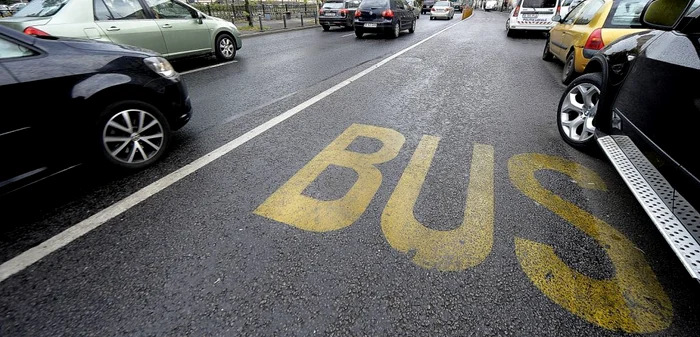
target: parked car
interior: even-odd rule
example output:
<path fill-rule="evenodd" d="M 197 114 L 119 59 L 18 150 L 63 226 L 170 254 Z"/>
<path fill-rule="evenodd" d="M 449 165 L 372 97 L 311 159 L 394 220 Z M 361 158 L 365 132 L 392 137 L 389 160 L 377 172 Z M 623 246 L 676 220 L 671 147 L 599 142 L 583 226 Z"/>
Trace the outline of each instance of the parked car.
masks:
<path fill-rule="evenodd" d="M 493 10 L 497 10 L 498 5 L 498 1 L 494 0 L 489 0 L 488 2 L 487 0 L 484 6 L 484 10 L 488 12 L 489 11 Z"/>
<path fill-rule="evenodd" d="M 359 0 L 327 0 L 322 6 L 319 12 L 319 21 L 324 31 L 328 31 L 331 26 L 340 26 L 346 28 L 353 28 L 354 14 L 361 1 Z"/>
<path fill-rule="evenodd" d="M 442 18 L 450 20 L 454 17 L 454 8 L 451 3 L 452 2 L 446 1 L 437 1 L 433 6 L 430 11 L 430 18 L 431 20 L 439 18 Z"/>
<path fill-rule="evenodd" d="M 414 33 L 416 25 L 416 18 L 413 12 L 409 8 L 405 0 L 362 0 L 355 14 L 354 27 L 355 34 L 357 38 L 362 38 L 365 33 L 390 33 L 393 38 L 398 38 L 401 30 L 408 30 L 409 33 Z"/>
<path fill-rule="evenodd" d="M 624 37 L 609 45 L 590 60 L 583 75 L 570 83 L 560 101 L 557 118 L 560 134 L 566 142 L 578 148 L 586 148 L 597 144 L 606 155 L 662 235 L 694 279 L 700 280 L 700 165 L 697 157 L 698 140 L 695 128 L 700 122 L 700 93 L 695 82 L 700 76 L 700 60 L 697 42 L 700 31 L 700 0 L 655 0 L 647 3 L 641 14 L 642 27 L 652 29 Z"/>
<path fill-rule="evenodd" d="M 136 46 L 156 51 L 168 59 L 213 54 L 222 61 L 232 60 L 242 45 L 240 34 L 236 27 L 230 22 L 204 14 L 181 2 L 174 0 L 69 0 L 40 1 L 34 0 L 12 17 L 0 19 L 0 24 L 33 35 L 48 35 L 89 39 Z"/>
<path fill-rule="evenodd" d="M 434 0 L 423 0 L 422 6 L 422 10 L 421 14 L 428 14 L 436 1 Z"/>
<path fill-rule="evenodd" d="M 21 105 L 1 110 L 2 120 L 0 124 L 0 147 L 6 159 L 0 167 L 0 195 L 74 167 L 90 158 L 101 158 L 105 163 L 127 170 L 141 169 L 155 163 L 166 151 L 172 131 L 183 127 L 191 118 L 191 104 L 183 81 L 167 60 L 150 51 L 134 47 L 80 39 L 33 36 L 0 26 L 0 93 Z"/>
<path fill-rule="evenodd" d="M 559 0 L 517 0 L 517 5 L 514 7 L 506 21 L 506 28 L 507 36 L 513 37 L 516 32 L 533 31 L 547 32 L 556 24 L 552 19 L 559 4 Z"/>
<path fill-rule="evenodd" d="M 458 0 L 460 1 L 451 1 L 455 12 L 459 12 L 462 13 L 463 11 L 463 7 L 464 5 L 462 0 Z"/>
<path fill-rule="evenodd" d="M 419 19 L 422 11 L 422 0 L 406 0 L 407 3 L 417 19 Z"/>
<path fill-rule="evenodd" d="M 551 29 L 544 47 L 542 59 L 550 61 L 555 58 L 565 63 L 561 79 L 563 84 L 567 84 L 582 72 L 591 57 L 606 45 L 619 38 L 645 29 L 641 26 L 640 17 L 641 12 L 648 0 L 586 0 L 570 12 L 565 18 L 555 15 L 552 20 L 559 23 Z"/>
<path fill-rule="evenodd" d="M 565 18 L 568 13 L 579 4 L 583 2 L 583 0 L 562 0 L 561 2 L 560 9 L 558 14 L 563 18 Z"/>

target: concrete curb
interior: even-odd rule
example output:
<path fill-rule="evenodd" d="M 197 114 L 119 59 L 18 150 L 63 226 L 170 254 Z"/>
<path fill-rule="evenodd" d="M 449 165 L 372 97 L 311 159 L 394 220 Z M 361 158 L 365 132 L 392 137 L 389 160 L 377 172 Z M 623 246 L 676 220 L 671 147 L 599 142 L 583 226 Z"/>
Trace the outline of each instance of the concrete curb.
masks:
<path fill-rule="evenodd" d="M 264 35 L 267 35 L 279 33 L 295 31 L 314 28 L 318 28 L 322 26 L 320 25 L 312 24 L 312 25 L 301 27 L 282 29 L 271 30 L 269 31 L 259 32 L 248 34 L 243 34 L 242 33 L 241 38 L 246 38 Z"/>

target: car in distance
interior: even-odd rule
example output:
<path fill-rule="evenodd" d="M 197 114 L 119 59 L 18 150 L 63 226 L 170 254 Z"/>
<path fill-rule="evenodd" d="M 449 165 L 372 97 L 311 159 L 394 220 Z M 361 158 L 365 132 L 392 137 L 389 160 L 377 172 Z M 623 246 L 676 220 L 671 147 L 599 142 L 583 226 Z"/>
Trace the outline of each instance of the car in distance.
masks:
<path fill-rule="evenodd" d="M 498 2 L 499 1 L 493 0 L 489 0 L 488 2 L 487 0 L 484 6 L 484 10 L 488 12 L 489 11 L 493 10 L 497 10 Z"/>
<path fill-rule="evenodd" d="M 420 0 L 406 0 L 406 1 L 410 8 L 413 12 L 416 17 L 416 19 L 419 19 L 421 14 L 422 14 L 422 1 Z"/>
<path fill-rule="evenodd" d="M 582 72 L 589 60 L 596 52 L 620 37 L 644 30 L 640 22 L 640 14 L 648 0 L 588 0 L 575 7 L 565 18 L 555 15 L 552 20 L 558 23 L 550 31 L 543 52 L 542 58 L 548 61 L 556 58 L 564 63 L 561 80 L 563 84 L 567 84 Z"/>
<path fill-rule="evenodd" d="M 0 26 L 0 92 L 18 102 L 25 102 L 19 110 L 7 108 L 0 111 L 3 121 L 0 125 L 0 148 L 9 159 L 0 166 L 0 195 L 74 167 L 93 158 L 101 158 L 105 164 L 127 170 L 141 169 L 155 163 L 166 152 L 172 131 L 179 129 L 189 121 L 191 116 L 191 104 L 183 81 L 167 60 L 150 51 L 136 47 L 79 39 L 33 36 Z"/>
<path fill-rule="evenodd" d="M 571 82 L 561 98 L 557 115 L 560 134 L 566 142 L 578 148 L 587 148 L 596 144 L 606 155 L 649 217 L 692 277 L 700 282 L 700 163 L 697 159 L 696 147 L 699 143 L 694 129 L 700 122 L 700 93 L 695 82 L 700 76 L 700 59 L 696 42 L 700 31 L 700 0 L 653 0 L 645 5 L 641 17 L 642 26 L 651 29 L 624 37 L 609 45 L 590 60 L 584 74 Z"/>
<path fill-rule="evenodd" d="M 353 28 L 353 20 L 355 11 L 359 5 L 360 0 L 329 0 L 324 2 L 319 12 L 319 21 L 324 31 L 329 31 L 331 26 L 338 26 L 346 28 Z"/>
<path fill-rule="evenodd" d="M 409 8 L 405 0 L 362 0 L 358 8 L 355 13 L 354 28 L 355 34 L 357 38 L 362 38 L 365 33 L 388 33 L 394 38 L 398 38 L 401 30 L 408 30 L 409 33 L 414 33 L 416 25 L 416 17 L 413 12 Z"/>
<path fill-rule="evenodd" d="M 236 27 L 230 22 L 203 14 L 187 4 L 174 0 L 56 0 L 48 1 L 34 0 L 12 17 L 0 19 L 0 24 L 33 35 L 47 35 L 89 39 L 136 46 L 156 51 L 168 59 L 215 54 L 220 61 L 232 60 L 242 45 L 240 34 Z"/>
<path fill-rule="evenodd" d="M 433 6 L 430 11 L 430 19 L 432 20 L 440 18 L 451 20 L 454 16 L 454 8 L 450 1 L 437 1 Z"/>
<path fill-rule="evenodd" d="M 516 6 L 514 7 L 506 21 L 506 28 L 507 36 L 512 37 L 518 32 L 534 31 L 547 32 L 556 24 L 552 20 L 559 5 L 559 0 L 517 0 Z"/>
<path fill-rule="evenodd" d="M 423 0 L 422 6 L 422 10 L 421 14 L 428 14 L 436 1 L 434 0 Z"/>

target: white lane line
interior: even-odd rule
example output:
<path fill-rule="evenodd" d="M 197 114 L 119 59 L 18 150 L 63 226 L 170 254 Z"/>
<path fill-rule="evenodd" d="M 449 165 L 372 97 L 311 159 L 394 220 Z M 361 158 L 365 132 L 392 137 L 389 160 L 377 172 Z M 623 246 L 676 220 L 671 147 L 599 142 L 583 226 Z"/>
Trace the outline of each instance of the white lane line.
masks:
<path fill-rule="evenodd" d="M 101 225 L 125 212 L 136 205 L 168 187 L 268 130 L 364 76 L 403 54 L 464 21 L 463 20 L 441 30 L 426 38 L 388 57 L 359 73 L 260 125 L 231 141 L 147 186 L 47 240 L 0 265 L 0 282 L 21 271 L 43 258 L 93 230 Z"/>
<path fill-rule="evenodd" d="M 235 60 L 223 63 L 221 63 L 205 67 L 187 71 L 181 72 L 180 71 L 180 75 L 183 75 L 197 72 L 210 69 L 219 67 L 235 63 L 239 62 L 236 60 Z"/>
<path fill-rule="evenodd" d="M 352 36 L 355 34 L 353 33 L 349 33 L 351 34 L 342 35 L 341 38 L 343 37 L 347 37 Z"/>

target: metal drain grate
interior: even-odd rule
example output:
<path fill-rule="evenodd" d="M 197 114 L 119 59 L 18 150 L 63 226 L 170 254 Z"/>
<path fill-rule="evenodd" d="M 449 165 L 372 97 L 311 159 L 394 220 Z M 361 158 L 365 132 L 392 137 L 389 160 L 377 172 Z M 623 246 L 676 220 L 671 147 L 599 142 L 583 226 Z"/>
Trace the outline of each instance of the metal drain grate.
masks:
<path fill-rule="evenodd" d="M 681 197 L 676 200 L 676 215 L 672 210 L 671 206 L 673 201 L 674 191 L 670 185 L 637 148 L 629 138 L 624 136 L 605 136 L 598 139 L 599 144 L 643 208 L 687 269 L 693 278 L 700 279 L 700 249 L 699 238 L 700 228 L 698 224 L 700 217 L 697 212 Z M 684 216 L 687 219 L 694 219 L 694 224 L 689 221 L 687 228 L 681 220 Z"/>

